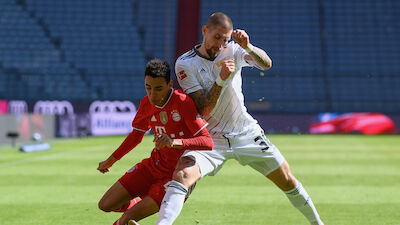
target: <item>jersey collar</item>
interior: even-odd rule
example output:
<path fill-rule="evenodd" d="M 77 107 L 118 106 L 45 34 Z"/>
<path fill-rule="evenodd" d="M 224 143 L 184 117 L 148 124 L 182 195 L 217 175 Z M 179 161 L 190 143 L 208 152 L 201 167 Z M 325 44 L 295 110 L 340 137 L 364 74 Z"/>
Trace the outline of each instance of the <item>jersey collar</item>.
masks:
<path fill-rule="evenodd" d="M 201 44 L 199 44 L 195 46 L 193 50 L 194 50 L 196 54 L 200 57 L 210 61 L 214 61 L 216 57 L 212 58 L 209 58 L 201 54 L 198 50 L 201 46 Z"/>
<path fill-rule="evenodd" d="M 155 107 L 161 109 L 165 107 L 168 103 L 171 98 L 172 94 L 173 94 L 174 90 L 175 89 L 171 88 L 171 92 L 167 100 L 163 106 L 160 106 L 154 105 Z"/>

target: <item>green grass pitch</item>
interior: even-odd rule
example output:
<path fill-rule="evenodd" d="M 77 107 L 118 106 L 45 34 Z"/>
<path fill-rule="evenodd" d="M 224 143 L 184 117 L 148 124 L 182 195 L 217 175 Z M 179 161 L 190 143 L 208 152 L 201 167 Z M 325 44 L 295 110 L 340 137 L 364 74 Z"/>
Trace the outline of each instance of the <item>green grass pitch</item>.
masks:
<path fill-rule="evenodd" d="M 125 137 L 93 137 L 85 139 L 68 139 L 51 141 L 52 150 L 45 152 L 26 154 L 4 146 L 0 148 L 0 225 L 19 225 L 23 224 L 38 225 L 58 224 L 56 225 L 112 224 L 120 215 L 116 213 L 104 213 L 97 208 L 97 202 L 108 188 L 128 169 L 143 158 L 148 156 L 152 148 L 152 137 L 146 136 L 143 142 L 120 161 L 116 163 L 108 174 L 102 174 L 96 171 L 98 163 L 108 157 Z M 395 135 L 383 136 L 339 135 L 269 135 L 270 140 L 278 147 L 289 162 L 293 173 L 304 184 L 326 225 L 355 225 L 400 224 L 400 137 Z M 265 178 L 248 167 L 240 166 L 236 161 L 232 160 L 227 162 L 221 171 L 215 176 L 201 180 L 185 205 L 175 224 L 184 225 L 247 225 L 251 224 L 274 225 L 284 224 L 293 225 L 308 224 L 301 214 L 293 208 L 283 193 Z M 158 216 L 153 216 L 141 221 L 141 224 L 154 224 Z"/>

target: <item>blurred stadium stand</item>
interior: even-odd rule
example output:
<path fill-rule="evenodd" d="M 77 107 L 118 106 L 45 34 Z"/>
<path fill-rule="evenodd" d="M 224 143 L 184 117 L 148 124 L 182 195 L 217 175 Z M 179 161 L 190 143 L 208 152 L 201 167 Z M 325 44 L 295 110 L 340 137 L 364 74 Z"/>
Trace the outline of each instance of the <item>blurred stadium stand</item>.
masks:
<path fill-rule="evenodd" d="M 235 28 L 245 29 L 254 44 L 266 50 L 273 60 L 273 68 L 262 73 L 256 69 L 243 69 L 243 88 L 249 110 L 267 112 L 337 112 L 370 111 L 393 113 L 400 111 L 400 46 L 398 41 L 400 37 L 400 1 L 390 0 L 377 1 L 373 0 L 327 0 L 293 1 L 287 0 L 249 1 L 235 0 L 227 1 L 201 0 L 200 23 L 204 24 L 211 13 L 218 11 L 226 12 L 232 19 Z M 147 60 L 155 57 L 167 60 L 173 65 L 175 57 L 176 26 L 177 18 L 178 0 L 123 0 L 119 1 L 99 0 L 33 0 L 0 0 L 0 99 L 13 99 L 36 100 L 46 99 L 69 100 L 140 100 L 145 93 L 143 86 L 143 70 Z"/>
<path fill-rule="evenodd" d="M 400 57 L 400 27 L 399 20 L 400 1 L 348 0 L 295 1 L 285 0 L 253 1 L 232 0 L 228 2 L 208 0 L 202 0 L 201 17 L 201 23 L 204 24 L 211 13 L 218 11 L 226 12 L 232 19 L 235 28 L 245 29 L 249 35 L 252 43 L 265 49 L 273 61 L 273 68 L 269 71 L 265 72 L 265 76 L 260 76 L 260 71 L 253 69 L 246 69 L 243 73 L 243 87 L 247 102 L 260 102 L 253 108 L 262 110 L 266 109 L 273 112 L 311 112 L 326 111 L 339 112 L 362 111 L 396 112 L 400 111 Z"/>

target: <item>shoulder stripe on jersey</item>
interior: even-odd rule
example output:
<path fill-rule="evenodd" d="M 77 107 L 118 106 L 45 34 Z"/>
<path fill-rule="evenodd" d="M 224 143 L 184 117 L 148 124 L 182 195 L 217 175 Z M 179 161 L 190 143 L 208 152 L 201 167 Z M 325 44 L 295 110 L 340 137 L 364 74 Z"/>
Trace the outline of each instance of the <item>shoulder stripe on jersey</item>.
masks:
<path fill-rule="evenodd" d="M 207 123 L 202 127 L 198 130 L 198 131 L 193 134 L 193 136 L 195 136 L 209 124 Z"/>
<path fill-rule="evenodd" d="M 147 131 L 145 130 L 133 127 L 133 129 L 138 131 L 145 132 Z"/>
<path fill-rule="evenodd" d="M 197 54 L 193 51 L 195 50 L 192 50 L 188 52 L 180 57 L 181 60 L 185 60 L 189 58 L 192 58 Z"/>

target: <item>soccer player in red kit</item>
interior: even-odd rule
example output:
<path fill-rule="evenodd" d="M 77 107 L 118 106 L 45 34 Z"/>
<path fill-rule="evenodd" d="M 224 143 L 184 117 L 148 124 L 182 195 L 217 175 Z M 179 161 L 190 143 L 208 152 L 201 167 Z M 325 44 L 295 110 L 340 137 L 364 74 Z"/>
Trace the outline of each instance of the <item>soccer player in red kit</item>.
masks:
<path fill-rule="evenodd" d="M 184 92 L 173 89 L 170 77 L 170 69 L 167 62 L 156 59 L 148 62 L 145 71 L 145 86 L 147 94 L 141 101 L 138 111 L 132 123 L 133 131 L 127 136 L 123 142 L 106 160 L 99 163 L 98 170 L 103 173 L 108 172 L 110 167 L 141 142 L 146 131 L 151 128 L 154 133 L 155 146 L 149 158 L 144 159 L 129 170 L 107 191 L 99 202 L 99 208 L 106 212 L 124 212 L 123 216 L 113 224 L 126 224 L 131 219 L 138 221 L 159 211 L 160 205 L 165 193 L 165 184 L 172 180 L 172 174 L 181 155 L 187 150 L 212 150 L 213 142 L 206 128 L 207 124 L 199 115 L 193 102 Z M 141 198 L 138 202 L 137 197 Z"/>

